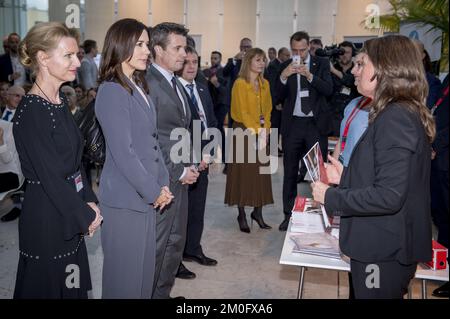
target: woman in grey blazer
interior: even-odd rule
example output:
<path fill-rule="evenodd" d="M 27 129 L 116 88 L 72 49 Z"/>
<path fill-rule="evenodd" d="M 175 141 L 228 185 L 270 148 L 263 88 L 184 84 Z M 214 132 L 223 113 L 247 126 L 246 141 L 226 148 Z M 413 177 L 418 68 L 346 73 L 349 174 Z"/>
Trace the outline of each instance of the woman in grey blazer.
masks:
<path fill-rule="evenodd" d="M 102 245 L 104 254 L 103 277 L 103 298 L 151 298 L 155 265 L 155 218 L 156 210 L 161 210 L 170 203 L 173 197 L 167 186 L 169 182 L 168 174 L 158 143 L 155 108 L 148 96 L 148 87 L 143 77 L 149 52 L 148 47 L 149 38 L 145 25 L 133 19 L 123 19 L 113 24 L 108 31 L 105 39 L 100 70 L 100 84 L 95 106 L 95 112 L 104 134 L 106 142 L 106 159 L 100 181 L 99 199 L 104 215 L 104 222 L 102 228 Z"/>

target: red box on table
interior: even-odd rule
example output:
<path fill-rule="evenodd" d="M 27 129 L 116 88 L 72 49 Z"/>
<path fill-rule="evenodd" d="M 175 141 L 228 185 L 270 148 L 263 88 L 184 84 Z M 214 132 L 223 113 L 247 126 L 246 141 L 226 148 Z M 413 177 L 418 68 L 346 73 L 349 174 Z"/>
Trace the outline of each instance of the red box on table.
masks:
<path fill-rule="evenodd" d="M 426 263 L 426 264 L 434 270 L 437 270 L 446 269 L 447 265 L 447 263 L 448 249 L 434 240 L 432 242 L 432 260 Z"/>

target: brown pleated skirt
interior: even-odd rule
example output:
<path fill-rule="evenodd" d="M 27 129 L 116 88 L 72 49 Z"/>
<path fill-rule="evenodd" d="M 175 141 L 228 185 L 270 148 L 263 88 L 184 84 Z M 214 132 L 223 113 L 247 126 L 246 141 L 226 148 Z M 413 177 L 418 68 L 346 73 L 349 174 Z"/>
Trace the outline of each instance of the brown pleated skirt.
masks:
<path fill-rule="evenodd" d="M 227 176 L 225 196 L 225 204 L 231 205 L 236 205 L 239 207 L 249 206 L 254 207 L 261 207 L 269 204 L 273 204 L 273 200 L 271 178 L 271 174 L 261 174 L 260 169 L 262 167 L 267 169 L 271 162 L 264 164 L 261 163 L 252 142 L 250 144 L 247 138 L 244 139 L 243 147 L 239 150 L 236 135 L 233 138 L 233 159 L 232 163 L 227 163 Z M 249 160 L 249 151 L 255 153 L 256 162 L 252 163 Z M 244 125 L 237 122 L 233 122 L 233 129 L 240 128 L 245 129 Z M 244 161 L 241 163 L 237 163 L 236 159 L 239 152 L 241 156 L 244 151 L 243 157 Z M 268 146 L 266 150 L 268 154 Z"/>

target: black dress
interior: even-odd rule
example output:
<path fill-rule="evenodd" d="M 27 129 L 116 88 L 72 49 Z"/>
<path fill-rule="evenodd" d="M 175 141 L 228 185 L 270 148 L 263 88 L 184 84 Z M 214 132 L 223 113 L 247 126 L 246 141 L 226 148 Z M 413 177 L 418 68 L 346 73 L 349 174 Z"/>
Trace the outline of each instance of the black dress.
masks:
<path fill-rule="evenodd" d="M 36 95 L 26 95 L 22 100 L 15 114 L 13 133 L 23 172 L 27 182 L 22 211 L 19 223 L 19 243 L 20 255 L 17 274 L 14 298 L 87 298 L 87 291 L 91 289 L 91 283 L 87 253 L 83 234 L 87 233 L 89 226 L 95 218 L 95 213 L 86 203 L 98 201 L 86 179 L 81 163 L 82 151 L 82 142 L 80 133 L 67 106 L 67 101 L 61 97 L 63 104 L 52 104 Z M 74 177 L 78 175 L 77 172 L 81 172 L 83 188 L 77 192 Z"/>

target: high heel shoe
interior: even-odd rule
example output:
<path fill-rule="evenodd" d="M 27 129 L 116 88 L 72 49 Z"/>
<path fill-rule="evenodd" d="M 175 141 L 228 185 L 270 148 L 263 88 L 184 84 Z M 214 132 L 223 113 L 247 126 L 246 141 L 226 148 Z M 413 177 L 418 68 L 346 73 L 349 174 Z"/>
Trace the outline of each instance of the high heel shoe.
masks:
<path fill-rule="evenodd" d="M 250 233 L 250 229 L 248 225 L 247 221 L 245 217 L 244 218 L 240 218 L 240 216 L 238 216 L 237 219 L 239 226 L 239 227 L 241 231 L 246 233 Z"/>
<path fill-rule="evenodd" d="M 261 229 L 271 229 L 272 227 L 264 222 L 262 215 L 262 211 L 255 209 L 250 215 L 250 216 L 253 222 L 254 219 Z"/>
<path fill-rule="evenodd" d="M 237 218 L 238 223 L 241 231 L 246 233 L 250 233 L 250 229 L 248 225 L 246 217 L 244 208 L 240 208 L 239 206 L 239 214 Z"/>

